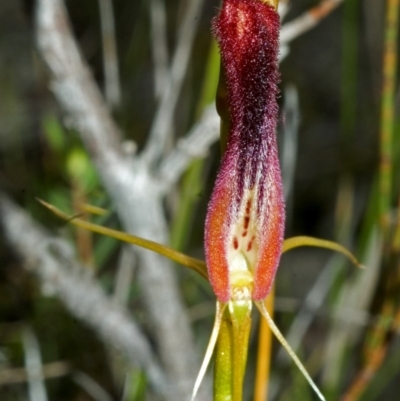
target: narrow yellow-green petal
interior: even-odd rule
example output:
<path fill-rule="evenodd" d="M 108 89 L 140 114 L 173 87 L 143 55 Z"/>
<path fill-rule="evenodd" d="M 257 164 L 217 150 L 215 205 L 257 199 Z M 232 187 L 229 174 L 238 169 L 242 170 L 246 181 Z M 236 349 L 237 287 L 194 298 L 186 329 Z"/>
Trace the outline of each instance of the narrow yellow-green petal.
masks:
<path fill-rule="evenodd" d="M 309 246 L 322 248 L 332 250 L 341 253 L 347 257 L 352 263 L 358 267 L 365 268 L 348 249 L 341 245 L 335 242 L 306 236 L 297 236 L 285 240 L 283 244 L 283 248 L 282 253 L 286 252 L 292 249 L 303 246 Z"/>
<path fill-rule="evenodd" d="M 120 231 L 108 228 L 82 220 L 74 216 L 70 216 L 52 205 L 42 200 L 38 199 L 39 202 L 48 209 L 61 218 L 79 227 L 84 228 L 93 232 L 105 235 L 153 251 L 189 268 L 197 272 L 207 280 L 207 271 L 205 262 L 188 256 L 172 249 L 164 245 L 148 240 Z"/>
<path fill-rule="evenodd" d="M 323 395 L 317 386 L 312 379 L 308 372 L 295 353 L 289 344 L 280 331 L 271 317 L 268 312 L 263 301 L 259 301 L 254 303 L 255 304 L 264 318 L 265 318 L 271 330 L 282 345 L 286 350 L 303 375 L 317 395 L 321 401 L 327 401 Z"/>
<path fill-rule="evenodd" d="M 109 213 L 110 212 L 106 209 L 96 206 L 89 204 L 85 203 L 81 205 L 80 204 L 80 209 L 85 212 L 91 214 L 101 216 L 103 216 Z"/>
<path fill-rule="evenodd" d="M 223 322 L 224 311 L 225 311 L 227 305 L 217 301 L 216 308 L 216 312 L 215 319 L 213 327 L 212 332 L 202 364 L 194 386 L 191 401 L 194 401 L 201 383 L 205 375 L 208 366 L 215 348 L 217 341 L 219 337 L 221 326 Z M 230 383 L 230 374 L 229 376 L 229 385 Z M 228 356 L 230 360 L 230 353 Z"/>

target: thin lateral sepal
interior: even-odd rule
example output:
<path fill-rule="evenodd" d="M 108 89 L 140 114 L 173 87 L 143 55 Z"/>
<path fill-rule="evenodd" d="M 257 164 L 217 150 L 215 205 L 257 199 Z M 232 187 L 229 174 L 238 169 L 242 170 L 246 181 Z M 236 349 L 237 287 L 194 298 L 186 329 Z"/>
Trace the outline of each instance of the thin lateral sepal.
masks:
<path fill-rule="evenodd" d="M 85 203 L 79 206 L 79 207 L 82 211 L 86 213 L 100 216 L 104 216 L 108 214 L 109 212 L 108 210 L 101 207 L 92 205 L 87 203 Z"/>
<path fill-rule="evenodd" d="M 335 242 L 318 238 L 306 236 L 297 236 L 284 240 L 283 246 L 282 253 L 284 253 L 295 248 L 303 246 L 308 246 L 315 247 L 332 250 L 340 253 L 347 257 L 353 264 L 359 268 L 365 268 L 349 250 L 343 246 Z"/>
<path fill-rule="evenodd" d="M 216 312 L 215 319 L 212 332 L 210 338 L 202 364 L 199 372 L 195 382 L 192 394 L 191 401 L 194 401 L 200 386 L 205 374 L 210 361 L 213 354 L 218 337 L 221 325 L 224 312 L 228 304 L 217 301 L 216 306 Z"/>
<path fill-rule="evenodd" d="M 208 279 L 206 266 L 205 262 L 195 258 L 190 257 L 167 246 L 117 230 L 112 229 L 82 220 L 75 216 L 70 216 L 54 206 L 40 199 L 37 199 L 41 204 L 62 219 L 74 225 L 88 230 L 97 233 L 111 237 L 150 250 L 168 258 L 173 261 L 178 263 L 195 271 L 200 274 L 203 278 Z"/>
<path fill-rule="evenodd" d="M 276 325 L 266 309 L 263 301 L 254 302 L 262 315 L 266 320 L 271 330 L 282 345 L 286 350 L 303 375 L 310 385 L 321 401 L 327 401 L 312 379 L 306 369 L 297 356 L 294 351 L 284 337 Z"/>

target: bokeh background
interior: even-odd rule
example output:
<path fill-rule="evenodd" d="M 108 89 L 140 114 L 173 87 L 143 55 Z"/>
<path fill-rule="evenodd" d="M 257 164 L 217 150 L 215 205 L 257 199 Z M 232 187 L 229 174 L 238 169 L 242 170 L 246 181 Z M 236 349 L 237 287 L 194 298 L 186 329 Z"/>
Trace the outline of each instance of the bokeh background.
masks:
<path fill-rule="evenodd" d="M 385 13 L 390 1 L 346 0 L 313 27 L 292 40 L 281 54 L 281 118 L 278 136 L 281 150 L 287 201 L 286 236 L 305 235 L 334 240 L 348 247 L 368 268 L 359 272 L 344 258 L 319 249 L 303 248 L 283 256 L 277 279 L 274 317 L 331 400 L 397 400 L 400 377 L 400 214 L 399 210 L 400 116 L 399 68 L 395 71 L 393 103 L 382 102 L 385 38 L 388 32 Z M 35 199 L 42 198 L 72 214 L 85 202 L 107 209 L 108 214 L 91 218 L 97 223 L 120 229 L 120 223 L 112 202 L 86 152 L 78 134 L 50 90 L 49 73 L 35 44 L 35 1 L 0 1 L 0 189 L 40 224 L 74 244 L 77 254 L 106 293 L 124 303 L 153 345 L 153 333 L 141 301 L 141 289 L 134 277 L 138 261 L 130 255 L 131 276 L 121 285 L 121 259 L 126 251 L 118 241 L 76 230 L 46 211 Z M 29 390 L 26 356 L 31 346 L 41 354 L 48 400 L 73 401 L 159 399 L 151 393 L 146 376 L 139 367 L 132 368 L 123 357 L 99 338 L 96 332 L 68 312 L 62 302 L 51 294 L 19 259 L 5 235 L 0 241 L 0 400 L 36 400 Z M 116 99 L 109 98 L 109 107 L 127 142 L 139 152 L 144 147 L 162 96 L 164 75 L 157 84 L 151 16 L 153 2 L 143 0 L 113 0 L 118 77 Z M 220 148 L 216 142 L 202 159 L 197 159 L 164 199 L 164 209 L 170 231 L 170 246 L 202 259 L 204 215 L 220 159 Z M 165 153 L 199 120 L 202 111 L 215 92 L 219 66 L 210 31 L 210 22 L 219 7 L 218 1 L 204 0 L 196 19 L 196 28 L 189 61 L 174 112 L 170 139 Z M 65 1 L 76 39 L 94 77 L 104 93 L 107 82 L 102 37 L 100 0 L 69 0 Z M 189 313 L 199 356 L 206 347 L 214 313 L 214 297 L 206 281 L 176 265 L 181 294 Z M 270 400 L 314 400 L 305 382 L 277 345 L 273 347 Z M 168 71 L 179 37 L 182 20 L 190 0 L 166 0 L 165 5 L 165 66 Z M 257 358 L 257 319 L 255 315 L 245 399 L 252 400 L 255 362 Z M 283 21 L 283 26 L 319 4 L 316 0 L 292 0 Z M 384 108 L 393 110 L 393 119 L 386 131 L 381 121 Z M 386 193 L 379 184 L 387 178 L 392 186 Z M 399 59 L 399 46 L 395 43 L 391 62 Z M 392 30 L 393 41 L 399 37 L 399 30 Z M 393 137 L 385 137 L 382 132 L 391 132 Z"/>

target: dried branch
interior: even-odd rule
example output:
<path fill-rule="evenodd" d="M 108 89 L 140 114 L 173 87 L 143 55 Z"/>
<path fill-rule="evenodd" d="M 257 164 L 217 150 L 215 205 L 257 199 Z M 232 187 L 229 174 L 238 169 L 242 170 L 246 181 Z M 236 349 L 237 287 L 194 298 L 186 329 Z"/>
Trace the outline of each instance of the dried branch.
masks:
<path fill-rule="evenodd" d="M 22 332 L 22 340 L 24 351 L 25 366 L 26 368 L 28 383 L 29 401 L 48 401 L 47 393 L 43 378 L 42 367 L 42 358 L 39 343 L 37 338 L 31 327 L 25 326 Z"/>
<path fill-rule="evenodd" d="M 64 4 L 59 0 L 39 0 L 37 4 L 36 12 L 37 34 L 37 42 L 39 49 L 44 57 L 53 77 L 52 88 L 63 108 L 68 111 L 69 123 L 85 136 L 85 143 L 98 165 L 111 158 L 117 159 L 123 156 L 119 146 L 119 141 L 121 137 L 119 130 L 110 116 L 109 112 L 100 92 L 91 75 L 88 66 L 84 63 L 73 38 L 67 17 Z"/>
<path fill-rule="evenodd" d="M 121 94 L 119 78 L 119 73 L 118 58 L 115 34 L 115 30 L 113 6 L 111 0 L 99 0 L 101 29 L 102 33 L 103 56 L 105 87 L 105 95 L 108 105 L 112 108 L 119 105 L 121 98 Z"/>
<path fill-rule="evenodd" d="M 28 371 L 24 368 L 8 368 L 4 369 L 0 369 L 0 386 L 14 384 L 23 383 L 28 380 Z M 42 377 L 45 379 L 58 378 L 70 374 L 72 370 L 68 363 L 64 361 L 60 361 L 42 365 Z"/>
<path fill-rule="evenodd" d="M 72 378 L 75 382 L 77 384 L 83 388 L 95 401 L 113 401 L 113 398 L 94 380 L 89 376 L 83 372 L 78 371 L 78 372 L 73 373 Z"/>
<path fill-rule="evenodd" d="M 286 45 L 293 40 L 312 28 L 316 25 L 325 17 L 338 6 L 344 1 L 342 0 L 324 0 L 317 6 L 309 10 L 300 16 L 293 20 L 283 25 L 281 31 L 281 35 L 280 39 L 281 45 Z"/>
<path fill-rule="evenodd" d="M 168 65 L 168 50 L 167 41 L 166 18 L 165 0 L 151 0 L 149 5 L 150 9 L 151 35 L 151 44 L 154 66 L 154 71 L 155 93 L 157 99 L 160 99 L 166 88 L 169 76 Z"/>
<path fill-rule="evenodd" d="M 399 333 L 400 323 L 400 310 L 395 310 L 395 305 L 386 299 L 382 309 L 382 313 L 372 329 L 371 337 L 364 351 L 366 358 L 362 368 L 355 376 L 348 388 L 339 401 L 355 401 L 360 399 L 363 393 L 367 390 L 369 385 L 381 369 L 393 345 L 392 338 L 394 334 Z"/>
<path fill-rule="evenodd" d="M 286 204 L 288 204 L 293 191 L 296 167 L 298 150 L 298 134 L 300 122 L 299 99 L 297 88 L 289 84 L 284 90 L 284 95 L 285 99 L 283 112 L 285 117 L 285 128 L 281 148 L 281 153 L 282 177 L 284 185 L 284 193 Z"/>
<path fill-rule="evenodd" d="M 154 163 L 162 154 L 165 149 L 165 145 L 169 135 L 174 113 L 188 65 L 189 59 L 198 22 L 200 20 L 199 15 L 204 0 L 192 0 L 187 3 L 187 9 L 182 23 L 178 33 L 178 41 L 170 69 L 169 80 L 153 122 L 150 132 L 148 142 L 142 157 L 145 162 L 149 164 Z"/>
<path fill-rule="evenodd" d="M 134 273 L 136 265 L 135 262 L 136 262 L 134 253 L 132 252 L 132 248 L 128 246 L 123 246 L 119 259 L 114 287 L 114 295 L 113 293 L 114 300 L 124 306 L 128 304 L 129 299 L 129 295 L 131 288 L 133 280 Z"/>
<path fill-rule="evenodd" d="M 280 0 L 278 6 L 278 12 L 280 16 L 281 20 L 283 20 L 287 14 L 290 8 L 289 0 Z"/>
<path fill-rule="evenodd" d="M 126 154 L 122 150 L 119 131 L 112 119 L 87 66 L 83 61 L 71 32 L 64 4 L 61 0 L 37 0 L 36 18 L 38 47 L 52 74 L 52 87 L 60 104 L 71 122 L 78 130 L 92 160 L 95 164 L 105 187 L 113 201 L 124 228 L 128 232 L 163 243 L 167 243 L 168 235 L 167 224 L 162 202 L 162 193 L 159 187 L 159 182 L 151 175 L 147 164 Z M 140 262 L 137 277 L 143 300 L 166 374 L 174 387 L 168 395 L 171 400 L 186 399 L 190 396 L 194 377 L 197 369 L 195 348 L 187 312 L 182 302 L 175 274 L 170 263 L 159 255 L 141 249 L 137 250 Z M 189 40 L 176 56 L 176 64 L 187 59 L 191 45 Z M 189 3 L 194 16 L 185 23 L 193 25 L 202 0 Z M 178 76 L 182 75 L 181 66 L 177 66 L 175 70 Z M 186 32 L 183 26 L 182 35 Z"/>
<path fill-rule="evenodd" d="M 323 379 L 328 386 L 332 383 L 337 383 L 342 369 L 342 357 L 348 347 L 356 342 L 362 332 L 362 328 L 357 325 L 354 318 L 354 311 L 366 311 L 371 303 L 378 281 L 380 269 L 380 263 L 382 256 L 382 238 L 375 228 L 368 239 L 367 251 L 364 257 L 365 262 L 368 267 L 361 276 L 357 276 L 354 280 L 347 282 L 342 289 L 335 307 L 335 316 L 336 320 L 330 331 L 325 348 L 325 358 L 329 358 L 330 364 L 324 367 Z M 348 322 L 344 323 L 337 320 L 337 316 L 343 317 L 347 317 Z"/>
<path fill-rule="evenodd" d="M 21 259 L 25 268 L 34 272 L 39 278 L 44 288 L 52 293 L 60 299 L 71 314 L 92 328 L 103 340 L 123 353 L 131 364 L 142 367 L 146 373 L 153 388 L 160 394 L 166 394 L 166 381 L 144 335 L 125 309 L 109 300 L 87 270 L 80 266 L 74 257 L 72 249 L 66 242 L 60 239 L 56 239 L 39 226 L 21 209 L 4 196 L 0 194 L 0 205 L 1 227 L 5 238 L 8 243 Z"/>
<path fill-rule="evenodd" d="M 205 156 L 209 148 L 219 138 L 219 131 L 220 119 L 216 111 L 215 104 L 211 104 L 204 112 L 200 120 L 189 132 L 184 138 L 180 139 L 172 152 L 161 162 L 159 170 L 160 184 L 165 192 L 176 182 L 189 165 L 192 160 L 196 158 L 201 158 Z"/>

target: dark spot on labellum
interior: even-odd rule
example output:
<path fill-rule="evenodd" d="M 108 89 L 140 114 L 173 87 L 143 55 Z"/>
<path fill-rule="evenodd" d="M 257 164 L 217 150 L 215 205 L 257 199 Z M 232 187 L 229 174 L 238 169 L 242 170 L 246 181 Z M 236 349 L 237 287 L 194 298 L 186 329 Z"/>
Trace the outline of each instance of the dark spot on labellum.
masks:
<path fill-rule="evenodd" d="M 246 215 L 250 215 L 251 205 L 251 201 L 250 198 L 247 202 L 246 207 Z"/>

